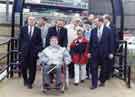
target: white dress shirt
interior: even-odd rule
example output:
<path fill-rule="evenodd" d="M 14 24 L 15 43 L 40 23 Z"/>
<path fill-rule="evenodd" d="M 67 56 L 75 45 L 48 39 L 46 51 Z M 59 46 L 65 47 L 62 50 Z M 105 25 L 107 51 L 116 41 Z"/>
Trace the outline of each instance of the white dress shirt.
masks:
<path fill-rule="evenodd" d="M 104 25 L 101 25 L 97 30 L 97 35 L 99 40 L 101 40 L 103 32 Z"/>
<path fill-rule="evenodd" d="M 34 26 L 28 26 L 28 34 L 31 38 L 33 36 L 34 30 Z"/>

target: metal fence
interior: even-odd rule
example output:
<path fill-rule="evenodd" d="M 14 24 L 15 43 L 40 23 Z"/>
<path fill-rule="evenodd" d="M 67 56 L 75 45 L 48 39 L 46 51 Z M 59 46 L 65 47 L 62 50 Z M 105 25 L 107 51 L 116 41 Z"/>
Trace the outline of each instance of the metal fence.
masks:
<path fill-rule="evenodd" d="M 0 52 L 0 80 L 5 79 L 3 78 L 8 77 L 9 71 L 9 64 L 10 56 L 9 58 L 10 54 L 10 50 L 9 52 L 10 48 L 10 40 L 8 40 L 5 42 L 0 43 L 0 47 L 4 48 L 5 45 L 6 47 L 5 51 L 6 50 L 4 53 L 2 51 L 1 53 L 2 49 Z"/>
<path fill-rule="evenodd" d="M 128 87 L 130 88 L 131 86 L 131 65 L 128 64 L 128 57 L 127 59 L 128 55 L 127 41 L 121 40 L 119 42 L 119 46 L 115 55 L 115 59 L 114 70 L 114 74 L 117 78 L 118 77 L 126 82 Z"/>
<path fill-rule="evenodd" d="M 9 75 L 11 77 L 13 77 L 14 73 L 18 73 L 20 77 L 20 70 L 21 72 L 19 65 L 19 57 L 18 44 L 18 40 L 17 38 L 13 38 L 11 39 L 5 41 L 7 42 L 4 42 L 0 43 L 0 48 L 1 46 L 3 50 L 2 49 L 1 51 L 0 49 L 0 80 L 4 79 L 6 76 L 8 79 Z M 4 53 L 3 52 L 3 51 L 4 50 L 6 50 Z M 5 45 L 5 49 L 4 47 Z"/>

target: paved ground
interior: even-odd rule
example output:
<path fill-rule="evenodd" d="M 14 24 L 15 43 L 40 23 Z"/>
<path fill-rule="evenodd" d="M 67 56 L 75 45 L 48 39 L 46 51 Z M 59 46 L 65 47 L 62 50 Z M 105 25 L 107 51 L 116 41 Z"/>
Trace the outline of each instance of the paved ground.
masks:
<path fill-rule="evenodd" d="M 112 79 L 107 82 L 106 87 L 99 88 L 95 90 L 90 90 L 89 87 L 89 81 L 87 81 L 83 84 L 80 84 L 80 86 L 76 86 L 72 85 L 72 81 L 68 90 L 65 91 L 65 93 L 60 95 L 60 97 L 135 97 L 135 86 L 133 85 L 131 89 L 128 89 L 123 81 L 122 81 L 118 79 Z M 43 94 L 41 91 L 41 76 L 40 72 L 37 76 L 34 86 L 35 87 L 31 90 L 30 90 L 23 86 L 23 84 L 22 79 L 15 78 L 13 79 L 7 79 L 1 82 L 0 83 L 0 97 L 56 97 L 55 94 L 55 92 L 53 92 L 53 94 L 48 96 L 48 95 Z M 0 38 L 0 43 L 8 40 L 10 38 Z"/>
<path fill-rule="evenodd" d="M 0 44 L 7 42 L 10 40 L 10 37 L 5 37 L 1 36 L 3 37 L 0 36 Z"/>
<path fill-rule="evenodd" d="M 101 87 L 95 90 L 90 90 L 89 87 L 89 81 L 87 81 L 83 84 L 80 84 L 80 86 L 75 86 L 71 84 L 69 88 L 65 93 L 60 95 L 60 97 L 135 97 L 135 88 L 133 85 L 132 89 L 128 89 L 123 81 L 122 81 L 118 79 L 113 79 L 109 81 L 108 81 L 105 88 Z M 38 77 L 37 76 L 34 86 L 35 87 L 31 90 L 30 90 L 23 86 L 22 79 L 15 78 L 13 79 L 7 80 L 7 79 L 1 82 L 0 83 L 0 97 L 56 97 L 55 92 L 53 92 L 53 94 L 48 96 L 48 95 L 43 94 L 41 91 L 41 76 L 39 76 L 41 74 L 38 74 Z"/>

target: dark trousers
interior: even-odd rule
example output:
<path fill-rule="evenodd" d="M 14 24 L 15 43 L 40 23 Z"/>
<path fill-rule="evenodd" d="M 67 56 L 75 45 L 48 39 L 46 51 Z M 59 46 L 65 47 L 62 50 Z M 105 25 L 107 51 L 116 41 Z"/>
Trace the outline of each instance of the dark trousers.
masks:
<path fill-rule="evenodd" d="M 107 74 L 107 79 L 110 79 L 112 77 L 114 69 L 114 58 L 109 60 L 108 61 L 108 66 L 107 71 L 108 69 Z"/>
<path fill-rule="evenodd" d="M 35 59 L 32 55 L 28 54 L 27 57 L 25 57 L 22 63 L 22 73 L 25 84 L 26 82 L 28 85 L 32 85 L 35 79 L 36 71 L 36 57 Z"/>
<path fill-rule="evenodd" d="M 69 65 L 69 76 L 70 78 L 74 78 L 74 64 L 72 63 L 70 64 Z"/>
<path fill-rule="evenodd" d="M 86 69 L 87 77 L 89 80 L 90 76 L 90 70 L 91 60 L 91 58 L 87 64 L 86 65 Z"/>
<path fill-rule="evenodd" d="M 105 82 L 107 78 L 107 67 L 108 63 L 107 59 L 102 56 L 104 55 L 98 55 L 94 57 L 92 57 L 91 62 L 92 62 L 90 66 L 90 70 L 92 78 L 92 86 L 97 87 L 98 83 L 98 81 L 99 79 L 101 83 L 105 83 Z M 98 78 L 98 72 L 99 68 L 98 70 L 99 67 L 100 65 L 100 74 Z"/>

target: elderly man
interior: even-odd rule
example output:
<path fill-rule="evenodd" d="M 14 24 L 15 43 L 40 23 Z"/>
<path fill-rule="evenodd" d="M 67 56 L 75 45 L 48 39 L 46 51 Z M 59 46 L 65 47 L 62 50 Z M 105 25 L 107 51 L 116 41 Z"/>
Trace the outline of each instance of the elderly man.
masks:
<path fill-rule="evenodd" d="M 28 25 L 21 28 L 21 30 L 19 38 L 19 49 L 21 53 L 21 57 L 22 73 L 24 81 L 24 86 L 28 86 L 29 89 L 33 88 L 32 87 L 32 85 L 35 79 L 36 71 L 36 65 L 37 55 L 40 50 L 42 50 L 42 45 L 41 30 L 35 26 L 36 21 L 35 18 L 36 17 L 30 16 L 28 18 Z"/>

